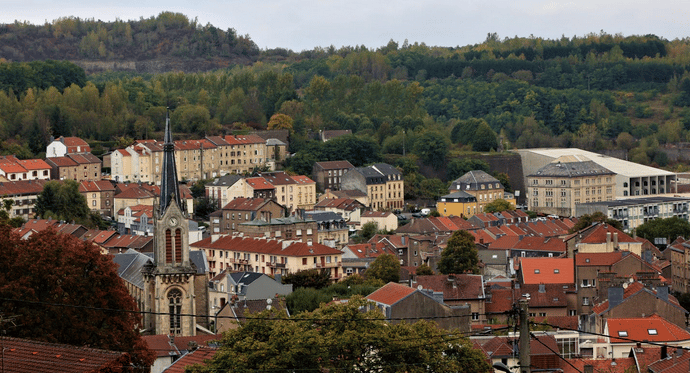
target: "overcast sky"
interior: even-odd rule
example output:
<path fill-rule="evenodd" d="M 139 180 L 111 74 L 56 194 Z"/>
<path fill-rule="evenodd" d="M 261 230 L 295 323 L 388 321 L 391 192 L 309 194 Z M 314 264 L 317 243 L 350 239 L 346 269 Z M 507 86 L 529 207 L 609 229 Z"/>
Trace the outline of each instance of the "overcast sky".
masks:
<path fill-rule="evenodd" d="M 364 45 L 369 48 L 376 48 L 386 45 L 391 38 L 401 44 L 405 39 L 433 46 L 462 46 L 484 42 L 488 33 L 498 33 L 501 39 L 514 36 L 525 37 L 532 35 L 549 39 L 578 36 L 604 31 L 609 34 L 638 35 L 653 34 L 671 40 L 690 36 L 690 0 L 576 0 L 572 1 L 526 0 L 519 1 L 493 0 L 356 0 L 343 1 L 323 0 L 213 0 L 209 1 L 169 0 L 123 0 L 117 1 L 85 0 L 0 0 L 3 7 L 0 17 L 0 23 L 11 23 L 16 20 L 39 24 L 67 16 L 108 21 L 117 19 L 134 20 L 155 16 L 164 10 L 182 13 L 204 25 L 208 23 L 222 29 L 234 28 L 239 34 L 248 34 L 261 49 L 281 47 L 298 52 L 316 47 Z"/>

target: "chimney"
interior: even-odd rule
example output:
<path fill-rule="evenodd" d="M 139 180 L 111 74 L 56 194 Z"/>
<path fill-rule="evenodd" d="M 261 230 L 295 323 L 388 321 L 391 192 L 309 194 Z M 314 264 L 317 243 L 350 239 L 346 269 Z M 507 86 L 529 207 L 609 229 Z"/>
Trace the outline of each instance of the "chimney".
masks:
<path fill-rule="evenodd" d="M 545 284 L 544 283 L 540 283 L 539 286 L 539 293 L 544 293 L 546 292 L 545 288 Z"/>
<path fill-rule="evenodd" d="M 611 232 L 607 232 L 606 235 L 606 239 L 607 247 L 610 243 L 611 245 Z"/>
<path fill-rule="evenodd" d="M 401 238 L 401 242 L 403 246 L 405 245 L 406 241 L 406 237 L 404 234 Z"/>
<path fill-rule="evenodd" d="M 661 348 L 661 353 L 660 358 L 663 359 L 667 358 L 668 356 L 668 347 L 665 345 L 664 344 Z M 640 343 L 638 343 L 638 348 L 640 348 Z"/>
<path fill-rule="evenodd" d="M 657 289 L 657 297 L 665 301 L 668 301 L 668 298 L 669 290 L 668 286 L 658 286 Z"/>
<path fill-rule="evenodd" d="M 624 290 L 622 287 L 618 286 L 613 286 L 608 288 L 608 293 L 609 309 L 611 309 L 622 303 L 624 295 Z"/>
<path fill-rule="evenodd" d="M 615 248 L 617 248 L 619 246 L 618 243 L 618 234 L 619 233 L 615 232 L 613 234 L 613 243 Z"/>

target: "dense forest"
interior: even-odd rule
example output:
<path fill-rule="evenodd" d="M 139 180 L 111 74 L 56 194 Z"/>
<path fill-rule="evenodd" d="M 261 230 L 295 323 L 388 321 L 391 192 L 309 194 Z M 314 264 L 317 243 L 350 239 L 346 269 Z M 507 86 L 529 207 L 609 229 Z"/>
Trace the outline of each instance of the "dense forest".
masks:
<path fill-rule="evenodd" d="M 543 147 L 578 147 L 594 151 L 619 150 L 636 162 L 680 170 L 687 167 L 670 162 L 663 147 L 690 139 L 690 39 L 668 41 L 653 35 L 637 36 L 595 34 L 549 41 L 538 37 L 501 39 L 492 33 L 480 44 L 452 48 L 393 42 L 375 49 L 362 46 L 318 48 L 300 52 L 285 50 L 259 50 L 248 36 L 238 36 L 235 31 L 199 25 L 182 14 L 162 13 L 156 18 L 108 23 L 70 18 L 39 26 L 17 23 L 0 27 L 0 125 L 1 151 L 24 157 L 41 156 L 50 136 L 71 135 L 88 139 L 99 152 L 105 147 L 124 146 L 135 139 L 160 137 L 167 107 L 176 133 L 185 137 L 244 132 L 254 129 L 281 128 L 290 130 L 290 151 L 295 154 L 284 165 L 293 172 L 309 174 L 313 161 L 346 158 L 357 166 L 379 161 L 394 163 L 405 171 L 407 198 L 438 196 L 452 179 L 471 168 L 488 168 L 487 164 L 467 158 L 474 152 L 499 152 L 516 148 Z M 114 70 L 89 75 L 80 67 L 84 60 L 155 59 L 204 59 L 223 67 L 199 72 L 168 71 L 157 75 Z M 349 128 L 353 135 L 326 144 L 313 140 L 320 130 Z M 71 61 L 51 61 L 60 53 Z"/>

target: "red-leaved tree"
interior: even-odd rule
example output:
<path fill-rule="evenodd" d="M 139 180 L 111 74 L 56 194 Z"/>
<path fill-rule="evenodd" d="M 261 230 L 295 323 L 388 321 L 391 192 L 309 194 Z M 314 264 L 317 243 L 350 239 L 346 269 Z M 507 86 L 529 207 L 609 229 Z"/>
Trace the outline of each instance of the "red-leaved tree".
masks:
<path fill-rule="evenodd" d="M 116 266 L 109 256 L 101 254 L 99 249 L 89 241 L 83 241 L 67 234 L 60 234 L 51 229 L 32 235 L 28 240 L 23 240 L 3 224 L 0 228 L 0 312 L 6 316 L 16 316 L 17 327 L 7 328 L 7 336 L 124 352 L 128 354 L 121 368 L 121 372 L 135 372 L 146 371 L 155 358 L 154 354 L 149 350 L 137 330 L 140 320 L 136 303 L 129 294 L 123 281 L 117 274 Z"/>

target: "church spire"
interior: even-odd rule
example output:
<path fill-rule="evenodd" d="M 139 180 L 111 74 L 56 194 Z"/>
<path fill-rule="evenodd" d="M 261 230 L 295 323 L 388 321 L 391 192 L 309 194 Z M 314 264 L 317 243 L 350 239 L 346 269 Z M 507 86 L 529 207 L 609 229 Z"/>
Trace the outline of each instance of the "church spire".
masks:
<path fill-rule="evenodd" d="M 164 214 L 170 204 L 174 200 L 180 209 L 184 211 L 184 207 L 181 203 L 174 152 L 174 146 L 168 113 L 166 111 L 166 124 L 165 129 L 163 150 L 162 173 L 160 189 L 160 200 L 159 207 L 160 217 Z"/>

